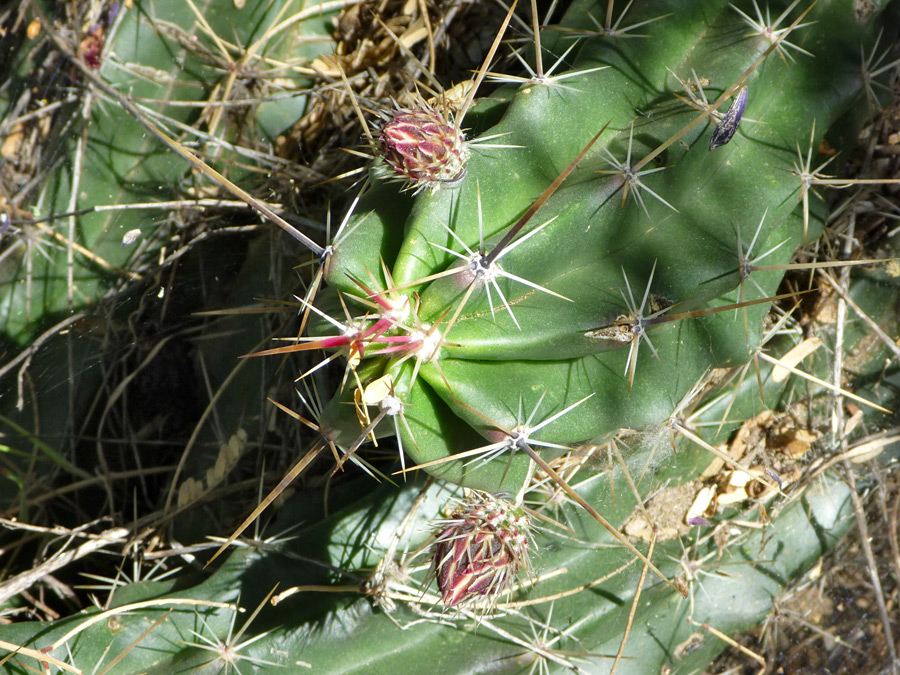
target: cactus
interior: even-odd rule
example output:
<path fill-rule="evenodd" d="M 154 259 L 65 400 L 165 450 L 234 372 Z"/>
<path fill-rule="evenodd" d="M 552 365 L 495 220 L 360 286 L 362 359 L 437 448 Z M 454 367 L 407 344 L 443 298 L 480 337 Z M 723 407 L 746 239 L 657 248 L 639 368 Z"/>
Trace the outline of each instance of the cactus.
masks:
<path fill-rule="evenodd" d="M 311 335 L 293 345 L 257 351 L 258 357 L 326 349 L 346 357 L 346 371 L 314 423 L 319 440 L 302 454 L 293 476 L 329 447 L 339 456 L 337 472 L 351 461 L 390 479 L 377 486 L 367 477 L 336 486 L 332 502 L 342 506 L 329 516 L 305 499 L 290 500 L 271 531 L 304 521 L 293 541 L 257 540 L 204 578 L 130 583 L 115 594 L 115 606 L 44 625 L 25 622 L 0 629 L 0 639 L 62 659 L 64 644 L 77 668 L 96 668 L 118 653 L 127 672 L 306 665 L 321 672 L 459 670 L 630 672 L 689 672 L 704 667 L 724 644 L 719 636 L 750 627 L 768 615 L 772 598 L 850 527 L 849 489 L 830 474 L 821 475 L 790 500 L 796 457 L 767 472 L 719 449 L 764 403 L 786 406 L 798 395 L 794 380 L 776 377 L 768 351 L 783 355 L 799 333 L 786 319 L 774 328 L 763 323 L 796 249 L 822 234 L 824 209 L 809 194 L 814 178 L 804 160 L 831 130 L 851 129 L 870 74 L 859 70 L 859 45 L 872 45 L 875 19 L 858 22 L 841 2 L 763 11 L 716 0 L 692 3 L 650 1 L 599 22 L 606 5 L 575 1 L 557 24 L 540 32 L 537 55 L 560 59 L 553 71 L 507 81 L 468 111 L 450 111 L 445 101 L 392 112 L 372 144 L 385 155 L 372 166 L 364 192 L 327 246 L 314 246 L 326 286 L 300 303 Z M 651 491 L 666 495 L 683 485 L 672 533 L 653 532 Z M 368 439 L 384 432 L 396 434 L 400 450 L 390 470 L 359 450 Z M 712 461 L 730 465 L 704 487 L 722 506 L 734 493 L 746 508 L 725 512 L 699 500 L 700 478 Z M 751 366 L 759 373 L 732 382 L 718 368 L 746 374 Z M 42 655 L 36 651 L 17 654 L 15 669 Z M 766 529 L 728 524 L 736 513 Z M 640 441 L 622 445 L 623 430 L 641 431 Z M 274 582 L 284 583 L 275 607 L 268 606 Z M 239 619 L 236 604 L 260 610 Z M 824 403 L 812 398 L 809 420 Z"/>
<path fill-rule="evenodd" d="M 165 271 L 205 264 L 195 238 L 213 238 L 242 217 L 227 192 L 199 187 L 185 164 L 159 147 L 128 109 L 92 84 L 92 77 L 128 94 L 143 113 L 189 144 L 198 139 L 222 173 L 252 189 L 258 171 L 289 164 L 262 152 L 306 110 L 305 80 L 281 81 L 271 101 L 243 105 L 273 87 L 267 59 L 312 75 L 309 64 L 316 55 L 332 50 L 330 38 L 323 39 L 334 16 L 313 12 L 290 30 L 277 24 L 297 12 L 292 2 L 236 3 L 206 14 L 190 3 L 168 1 L 134 9 L 116 3 L 44 7 L 25 4 L 5 16 L 4 45 L 15 57 L 4 64 L 3 106 L 9 111 L 1 129 L 4 139 L 3 200 L 0 204 L 4 241 L 0 280 L 0 331 L 7 350 L 3 365 L 3 431 L 18 449 L 32 447 L 36 440 L 61 439 L 55 453 L 42 452 L 48 466 L 85 479 L 92 472 L 74 468 L 66 456 L 78 443 L 79 427 L 109 402 L 106 378 L 127 360 L 163 355 L 145 362 L 136 381 L 159 378 L 151 386 L 149 407 L 134 386 L 125 415 L 151 419 L 171 393 L 185 386 L 189 346 L 169 334 L 166 348 L 143 350 L 174 316 L 206 308 L 190 272 L 166 290 Z M 229 244 L 209 253 L 222 270 L 242 264 L 240 247 Z M 113 414 L 96 429 L 101 436 L 120 433 L 122 419 Z M 27 478 L 31 462 L 26 451 L 10 474 Z M 180 422 L 170 420 L 160 436 L 171 435 Z M 10 508 L 22 494 L 4 495 L 3 504 Z M 239 349 L 222 355 L 231 361 L 242 353 Z M 164 379 L 171 389 L 167 394 L 157 387 Z M 170 353 L 177 363 L 166 372 Z M 41 177 L 27 180 L 30 171 Z"/>
<path fill-rule="evenodd" d="M 419 194 L 399 238 L 396 218 L 382 214 L 389 200 L 379 189 L 364 196 L 344 230 L 337 235 L 326 268 L 329 287 L 351 305 L 357 298 L 368 314 L 381 314 L 382 324 L 370 334 L 362 327 L 357 339 L 379 363 L 375 375 L 388 374 L 404 406 L 403 450 L 434 476 L 481 490 L 518 492 L 528 479 L 532 458 L 514 448 L 513 429 L 544 446 L 559 447 L 609 436 L 621 428 L 639 429 L 662 423 L 702 374 L 712 368 L 743 363 L 760 347 L 763 306 L 743 309 L 744 321 L 718 315 L 671 320 L 696 308 L 773 296 L 794 249 L 821 230 L 806 208 L 802 227 L 795 222 L 796 195 L 804 188 L 796 169 L 799 144 L 817 147 L 823 131 L 856 103 L 865 83 L 852 59 L 866 28 L 844 41 L 828 39 L 829 51 L 848 54 L 847 67 L 823 68 L 823 59 L 790 57 L 813 48 L 827 25 L 848 24 L 834 4 L 813 10 L 818 29 L 803 26 L 786 33 L 792 17 L 780 16 L 774 43 L 745 15 L 723 2 L 689 7 L 645 6 L 627 17 L 652 35 L 627 42 L 591 29 L 590 6 L 574 5 L 557 31 L 543 34 L 546 56 L 562 53 L 569 37 L 583 38 L 567 58 L 566 80 L 536 77 L 507 96 L 502 120 L 484 133 L 502 137 L 504 147 L 482 147 L 471 141 L 466 175 L 451 187 L 439 187 Z M 717 105 L 698 103 L 707 90 L 722 99 L 736 93 L 748 120 L 726 148 L 705 150 L 738 108 L 734 107 L 714 126 Z M 606 123 L 610 126 L 536 215 L 527 210 Z M 845 94 L 807 105 L 824 84 Z M 389 318 L 398 306 L 415 307 L 415 317 Z M 336 418 L 334 434 L 359 434 Z M 336 307 L 333 297 L 321 300 L 323 309 Z"/>
<path fill-rule="evenodd" d="M 87 86 L 90 82 L 58 52 L 42 63 L 48 41 L 37 17 L 32 15 L 36 47 L 20 50 L 3 103 L 17 113 L 6 120 L 6 131 L 21 143 L 45 147 L 31 150 L 37 159 L 46 154 L 49 173 L 38 194 L 30 198 L 33 214 L 26 214 L 18 194 L 5 206 L 18 239 L 4 258 L 3 283 L 0 292 L 4 337 L 26 345 L 57 316 L 95 305 L 108 292 L 151 275 L 170 232 L 153 224 L 166 220 L 170 212 L 153 204 L 188 197 L 184 165 L 159 152 L 141 125 L 125 108 L 90 96 L 82 100 L 72 96 L 60 114 L 51 112 L 16 123 L 37 97 L 53 98 L 61 86 Z M 315 38 L 325 32 L 326 18 L 305 21 L 302 31 L 275 30 L 291 3 L 253 3 L 204 15 L 191 3 L 163 2 L 146 12 L 126 10 L 116 2 L 107 7 L 69 8 L 58 18 L 84 29 L 85 40 L 72 38 L 79 49 L 66 48 L 70 56 L 117 88 L 128 92 L 145 111 L 175 128 L 192 120 L 210 89 L 225 99 L 251 98 L 264 91 L 242 90 L 253 84 L 238 70 L 247 69 L 253 77 L 267 76 L 259 67 L 259 59 L 274 59 L 298 68 L 330 45 L 316 45 Z M 282 94 L 255 108 L 253 117 L 231 112 L 225 107 L 208 107 L 202 136 L 211 144 L 256 142 L 256 136 L 274 138 L 303 113 L 306 97 Z M 213 41 L 212 35 L 224 34 L 251 49 L 249 54 Z M 252 178 L 252 171 L 222 169 L 235 180 Z M 198 208 L 210 207 L 201 194 L 194 193 Z M 54 68 L 66 72 L 59 82 L 53 79 Z M 11 160 L 19 145 L 7 144 Z M 234 77 L 221 77 L 230 68 Z M 156 103 L 180 102 L 172 107 Z"/>

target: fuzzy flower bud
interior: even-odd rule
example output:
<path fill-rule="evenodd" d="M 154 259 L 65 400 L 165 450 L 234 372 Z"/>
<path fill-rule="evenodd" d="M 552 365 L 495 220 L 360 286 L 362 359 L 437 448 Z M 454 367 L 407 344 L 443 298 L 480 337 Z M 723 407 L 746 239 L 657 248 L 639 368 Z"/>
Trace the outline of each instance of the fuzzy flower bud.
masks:
<path fill-rule="evenodd" d="M 465 174 L 465 165 L 468 158 L 468 150 L 461 132 L 455 129 L 445 117 L 437 112 L 426 108 L 419 110 L 404 109 L 396 111 L 389 122 L 384 125 L 381 131 L 380 141 L 386 162 L 393 170 L 396 177 L 408 181 L 413 189 L 420 190 L 426 187 L 434 188 L 443 183 L 450 183 L 460 180 Z"/>
<path fill-rule="evenodd" d="M 528 567 L 529 521 L 523 510 L 504 498 L 479 491 L 471 491 L 455 511 L 452 517 L 442 523 L 446 527 L 438 534 L 434 560 L 435 573 L 444 604 L 452 607 L 477 595 L 486 596 L 491 600 L 513 586 L 517 572 L 523 567 Z"/>

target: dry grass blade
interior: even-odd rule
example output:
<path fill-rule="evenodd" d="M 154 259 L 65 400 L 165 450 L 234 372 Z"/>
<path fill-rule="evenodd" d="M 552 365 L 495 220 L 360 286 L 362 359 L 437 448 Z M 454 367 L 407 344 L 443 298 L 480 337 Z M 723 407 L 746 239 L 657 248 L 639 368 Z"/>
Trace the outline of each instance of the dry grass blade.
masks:
<path fill-rule="evenodd" d="M 62 661 L 48 655 L 42 650 L 38 650 L 17 645 L 0 640 L 0 649 L 5 649 L 10 651 L 11 653 L 0 659 L 0 666 L 4 666 L 11 659 L 18 655 L 27 656 L 33 658 L 43 664 L 53 665 L 63 671 L 80 675 L 83 671 Z"/>
<path fill-rule="evenodd" d="M 780 360 L 760 351 L 757 356 L 767 362 L 773 365 L 784 369 L 792 373 L 841 395 L 852 399 L 866 406 L 885 413 L 890 413 L 891 411 L 883 407 L 844 389 L 800 370 Z"/>
<path fill-rule="evenodd" d="M 113 670 L 122 659 L 123 659 L 165 620 L 166 620 L 175 609 L 170 609 L 165 614 L 155 621 L 137 637 L 123 650 L 113 658 L 109 664 L 97 673 L 97 675 L 105 675 Z"/>
<path fill-rule="evenodd" d="M 629 613 L 622 639 L 609 675 L 614 675 L 623 656 L 634 618 L 640 599 L 642 591 L 646 578 L 648 568 L 648 564 L 645 563 L 642 569 Z M 652 556 L 656 541 L 655 532 L 651 539 L 647 555 L 648 561 Z"/>
<path fill-rule="evenodd" d="M 733 469 L 741 472 L 747 475 L 750 479 L 759 481 L 775 492 L 784 496 L 784 493 L 779 486 L 758 475 L 751 472 L 749 468 L 736 461 L 725 452 L 711 445 L 678 422 L 673 424 L 676 431 L 686 437 L 691 441 L 720 459 Z"/>
<path fill-rule="evenodd" d="M 891 339 L 877 323 L 863 311 L 844 289 L 841 285 L 836 282 L 830 275 L 826 274 L 821 275 L 838 294 L 843 302 L 846 302 L 854 311 L 869 327 L 878 337 L 885 346 L 894 354 L 895 358 L 900 359 L 900 347 L 895 340 Z"/>
<path fill-rule="evenodd" d="M 125 96 L 108 84 L 82 62 L 56 32 L 45 16 L 35 0 L 31 0 L 30 7 L 41 23 L 42 28 L 50 37 L 57 49 L 67 56 L 80 71 L 82 75 L 105 94 L 120 104 L 154 136 L 166 146 L 182 157 L 199 171 L 207 176 L 255 209 L 258 213 L 271 221 L 315 254 L 321 256 L 325 250 L 273 211 L 265 204 L 251 195 L 205 163 L 183 145 L 168 136 Z"/>
<path fill-rule="evenodd" d="M 186 598 L 161 598 L 157 599 L 125 604 L 118 607 L 100 612 L 86 619 L 57 639 L 46 651 L 51 652 L 66 644 L 73 638 L 95 624 L 106 621 L 112 617 L 121 615 L 141 609 L 158 607 L 165 608 L 182 606 L 187 607 L 235 608 L 233 603 L 220 602 Z"/>
<path fill-rule="evenodd" d="M 892 673 L 896 674 L 900 665 L 893 636 L 892 624 L 894 623 L 888 609 L 876 559 L 872 549 L 865 509 L 859 496 L 855 479 L 855 468 L 849 461 L 845 460 L 845 474 L 851 488 L 850 493 L 857 526 L 860 532 L 860 538 L 868 568 L 869 575 L 881 620 L 881 624 L 885 633 L 885 640 L 891 660 L 890 667 Z"/>
<path fill-rule="evenodd" d="M 216 551 L 212 557 L 205 563 L 204 567 L 208 566 L 226 550 L 256 519 L 306 468 L 318 455 L 325 446 L 325 441 L 320 441 L 300 459 L 263 500 Z"/>
<path fill-rule="evenodd" d="M 475 79 L 474 84 L 469 90 L 459 110 L 455 123 L 455 130 L 459 132 L 465 116 L 472 104 L 478 89 L 485 77 L 490 63 L 499 47 L 503 36 L 516 8 L 518 0 L 514 0 L 506 16 L 496 34 L 494 41 L 485 58 L 484 63 L 480 69 Z"/>
<path fill-rule="evenodd" d="M 549 475 L 571 498 L 583 508 L 615 538 L 638 559 L 650 569 L 671 588 L 683 596 L 688 597 L 685 589 L 679 588 L 674 584 L 642 553 L 636 548 L 600 514 L 589 504 L 544 460 L 533 450 L 526 445 L 523 449 L 535 463 Z"/>
<path fill-rule="evenodd" d="M 53 555 L 47 560 L 32 569 L 4 581 L 0 586 L 0 602 L 5 602 L 29 588 L 39 581 L 68 565 L 72 562 L 115 544 L 120 544 L 132 534 L 128 528 L 115 528 L 105 532 L 73 549 L 61 551 Z"/>
<path fill-rule="evenodd" d="M 713 635 L 746 655 L 761 665 L 763 669 L 769 668 L 766 661 L 763 657 L 737 642 L 732 638 L 713 627 L 705 623 L 700 623 L 699 626 Z"/>
<path fill-rule="evenodd" d="M 519 609 L 524 607 L 548 603 L 549 602 L 578 594 L 607 582 L 633 565 L 638 559 L 633 557 L 631 560 L 610 572 L 586 584 L 545 597 L 532 598 L 520 601 L 503 603 L 498 603 L 497 607 L 500 609 Z"/>

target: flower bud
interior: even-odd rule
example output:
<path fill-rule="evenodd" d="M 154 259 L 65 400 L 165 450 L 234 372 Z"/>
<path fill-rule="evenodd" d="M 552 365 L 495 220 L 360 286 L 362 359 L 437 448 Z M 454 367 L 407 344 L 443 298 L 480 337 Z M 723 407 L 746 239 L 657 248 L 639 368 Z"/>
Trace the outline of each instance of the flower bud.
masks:
<path fill-rule="evenodd" d="M 451 607 L 479 595 L 495 600 L 498 595 L 510 589 L 520 568 L 528 567 L 529 521 L 523 510 L 504 498 L 479 491 L 470 491 L 449 519 L 443 522 L 444 528 L 437 537 L 434 561 L 436 578 L 445 606 Z"/>
<path fill-rule="evenodd" d="M 395 112 L 390 120 L 382 127 L 380 139 L 385 161 L 393 170 L 395 177 L 409 182 L 410 187 L 418 191 L 426 187 L 436 188 L 443 183 L 450 183 L 460 180 L 465 174 L 465 165 L 469 153 L 462 134 L 444 116 L 428 108 L 419 110 L 402 109 Z"/>

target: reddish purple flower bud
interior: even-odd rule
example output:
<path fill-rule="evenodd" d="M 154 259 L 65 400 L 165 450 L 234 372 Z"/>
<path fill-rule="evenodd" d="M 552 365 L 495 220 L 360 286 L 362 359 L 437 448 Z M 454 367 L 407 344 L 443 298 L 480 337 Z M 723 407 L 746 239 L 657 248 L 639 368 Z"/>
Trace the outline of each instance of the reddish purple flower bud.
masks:
<path fill-rule="evenodd" d="M 443 183 L 450 183 L 460 180 L 465 174 L 465 166 L 469 153 L 462 134 L 443 116 L 434 110 L 424 109 L 420 110 L 399 110 L 394 113 L 391 120 L 384 125 L 381 131 L 380 141 L 386 163 L 392 168 L 396 178 L 408 181 L 411 187 L 417 191 L 427 187 L 435 188 Z"/>
<path fill-rule="evenodd" d="M 477 596 L 484 596 L 492 600 L 513 586 L 518 571 L 523 567 L 528 567 L 529 521 L 523 510 L 504 498 L 477 491 L 470 491 L 454 513 L 453 517 L 444 522 L 445 527 L 438 536 L 434 559 L 435 573 L 444 604 L 449 608 Z"/>

